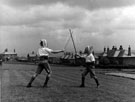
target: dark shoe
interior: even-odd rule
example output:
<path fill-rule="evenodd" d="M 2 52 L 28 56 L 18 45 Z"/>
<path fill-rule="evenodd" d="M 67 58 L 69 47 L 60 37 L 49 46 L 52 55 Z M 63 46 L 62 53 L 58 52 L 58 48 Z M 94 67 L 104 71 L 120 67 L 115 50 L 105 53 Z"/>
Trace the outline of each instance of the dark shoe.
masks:
<path fill-rule="evenodd" d="M 98 79 L 96 78 L 94 78 L 97 85 L 97 89 L 98 88 L 100 84 L 99 83 Z"/>
<path fill-rule="evenodd" d="M 100 84 L 97 84 L 97 88 L 99 88 Z"/>
<path fill-rule="evenodd" d="M 43 87 L 47 87 L 48 82 L 50 78 L 47 76 L 45 81 Z"/>
<path fill-rule="evenodd" d="M 30 88 L 33 81 L 34 81 L 35 77 L 32 76 L 29 83 L 28 82 L 27 88 Z"/>
<path fill-rule="evenodd" d="M 45 84 L 44 86 L 43 84 L 43 88 L 47 88 L 49 86 Z"/>
<path fill-rule="evenodd" d="M 31 84 L 29 84 L 25 87 L 29 88 L 32 87 Z"/>
<path fill-rule="evenodd" d="M 85 85 L 80 85 L 80 87 L 85 87 Z"/>
<path fill-rule="evenodd" d="M 80 87 L 85 87 L 85 77 L 82 77 L 82 81 Z"/>

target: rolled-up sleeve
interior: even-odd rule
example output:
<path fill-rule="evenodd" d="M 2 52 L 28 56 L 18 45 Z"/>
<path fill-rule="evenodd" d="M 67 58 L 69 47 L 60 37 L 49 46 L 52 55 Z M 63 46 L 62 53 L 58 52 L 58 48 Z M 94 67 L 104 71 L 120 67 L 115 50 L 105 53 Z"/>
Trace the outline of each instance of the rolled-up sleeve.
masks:
<path fill-rule="evenodd" d="M 46 48 L 46 50 L 48 53 L 52 53 L 54 51 L 52 49 L 48 48 Z"/>

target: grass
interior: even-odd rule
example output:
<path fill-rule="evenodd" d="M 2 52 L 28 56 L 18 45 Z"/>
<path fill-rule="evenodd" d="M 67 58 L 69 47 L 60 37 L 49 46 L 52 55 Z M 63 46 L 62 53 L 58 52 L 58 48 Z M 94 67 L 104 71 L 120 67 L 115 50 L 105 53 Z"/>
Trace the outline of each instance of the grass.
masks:
<path fill-rule="evenodd" d="M 39 75 L 35 81 L 33 83 L 31 88 L 26 88 L 26 86 L 31 77 L 35 71 L 37 66 L 33 65 L 9 64 L 3 64 L 1 68 L 0 75 L 1 73 L 1 102 L 135 102 L 135 97 L 134 99 L 135 91 L 135 81 L 130 79 L 112 76 L 108 76 L 103 73 L 108 72 L 117 71 L 112 69 L 111 70 L 107 69 L 96 69 L 96 73 L 99 79 L 101 85 L 97 90 L 94 80 L 90 78 L 89 74 L 86 79 L 86 86 L 85 88 L 81 88 L 79 87 L 81 80 L 81 73 L 83 73 L 79 70 L 84 68 L 80 67 L 70 67 L 54 65 L 51 66 L 53 71 L 53 73 L 51 79 L 48 84 L 50 86 L 47 88 L 42 88 L 42 86 L 44 82 L 46 74 L 44 70 L 41 75 Z"/>

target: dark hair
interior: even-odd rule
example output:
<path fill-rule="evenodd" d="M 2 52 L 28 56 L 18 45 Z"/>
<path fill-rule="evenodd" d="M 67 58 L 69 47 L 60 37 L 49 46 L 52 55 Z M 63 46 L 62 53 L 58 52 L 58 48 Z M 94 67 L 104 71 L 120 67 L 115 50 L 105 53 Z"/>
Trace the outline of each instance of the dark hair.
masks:
<path fill-rule="evenodd" d="M 40 45 L 43 46 L 43 41 L 40 41 Z"/>

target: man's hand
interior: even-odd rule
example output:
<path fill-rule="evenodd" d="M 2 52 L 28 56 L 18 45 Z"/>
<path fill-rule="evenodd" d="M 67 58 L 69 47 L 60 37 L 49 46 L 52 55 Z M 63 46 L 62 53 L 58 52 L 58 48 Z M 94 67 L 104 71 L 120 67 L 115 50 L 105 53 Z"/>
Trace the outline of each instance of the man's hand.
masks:
<path fill-rule="evenodd" d="M 64 52 L 65 50 L 66 49 L 62 49 L 61 52 Z"/>
<path fill-rule="evenodd" d="M 82 57 L 77 53 L 74 55 L 79 58 Z"/>

